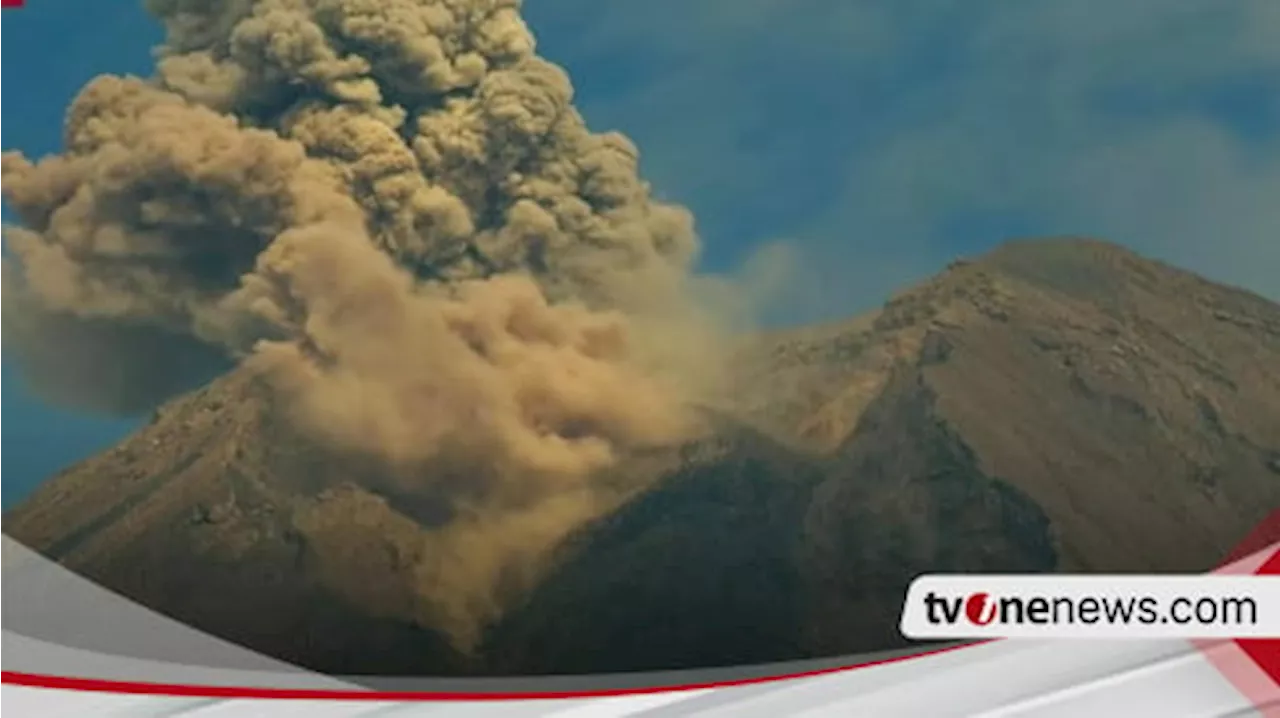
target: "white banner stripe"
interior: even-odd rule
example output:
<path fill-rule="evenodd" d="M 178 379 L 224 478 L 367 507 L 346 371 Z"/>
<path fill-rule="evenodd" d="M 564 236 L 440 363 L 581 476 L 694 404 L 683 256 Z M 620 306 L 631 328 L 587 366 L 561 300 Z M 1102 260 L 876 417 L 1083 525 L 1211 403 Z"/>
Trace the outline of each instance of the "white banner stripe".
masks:
<path fill-rule="evenodd" d="M 656 708 L 668 706 L 693 699 L 706 694 L 713 688 L 700 690 L 632 696 L 623 696 L 593 700 L 584 705 L 547 714 L 548 718 L 616 718 L 624 716 L 633 716 L 639 713 Z"/>

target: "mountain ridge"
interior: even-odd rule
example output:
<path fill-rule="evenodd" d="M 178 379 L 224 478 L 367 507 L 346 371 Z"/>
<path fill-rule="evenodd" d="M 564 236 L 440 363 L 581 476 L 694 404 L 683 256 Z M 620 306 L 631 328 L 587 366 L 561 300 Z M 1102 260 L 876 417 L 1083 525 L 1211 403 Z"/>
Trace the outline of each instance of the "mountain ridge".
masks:
<path fill-rule="evenodd" d="M 879 309 L 843 322 L 764 333 L 745 343 L 736 367 L 734 400 L 716 408 L 715 432 L 671 452 L 632 458 L 617 470 L 616 503 L 562 538 L 525 584 L 506 591 L 468 651 L 453 645 L 438 623 L 452 609 L 435 605 L 415 584 L 420 532 L 446 517 L 428 500 L 408 500 L 359 458 L 318 451 L 288 426 L 253 379 L 237 372 L 163 407 L 148 426 L 115 448 L 64 471 L 7 516 L 11 536 L 118 591 L 224 637 L 303 665 L 339 673 L 486 673 L 589 672 L 759 662 L 900 646 L 896 625 L 905 583 L 925 571 L 1199 571 L 1210 567 L 1280 499 L 1280 376 L 1280 306 L 1095 239 L 1053 238 L 1009 243 L 899 293 Z"/>

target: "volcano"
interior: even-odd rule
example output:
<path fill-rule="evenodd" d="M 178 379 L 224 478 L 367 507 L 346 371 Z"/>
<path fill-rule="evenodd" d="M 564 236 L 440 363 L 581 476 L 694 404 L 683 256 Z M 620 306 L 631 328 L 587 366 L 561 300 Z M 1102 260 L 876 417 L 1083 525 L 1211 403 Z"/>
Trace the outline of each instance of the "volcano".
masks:
<path fill-rule="evenodd" d="M 344 674 L 462 675 L 596 672 L 742 664 L 902 647 L 896 623 L 907 583 L 924 572 L 1192 572 L 1210 569 L 1280 500 L 1280 307 L 1258 296 L 1218 284 L 1101 241 L 1064 238 L 1018 241 L 953 265 L 873 312 L 845 322 L 752 335 L 736 351 L 733 401 L 704 409 L 711 430 L 677 447 L 629 456 L 608 471 L 626 498 L 559 540 L 528 582 L 510 588 L 471 640 L 461 643 L 429 618 L 415 570 L 421 535 L 449 519 L 435 502 L 397 490 L 377 466 L 296 431 L 257 378 L 239 369 L 161 407 L 147 426 L 114 448 L 54 476 L 6 518 L 7 534 L 80 574 L 174 618 L 267 654 L 322 671 Z"/>

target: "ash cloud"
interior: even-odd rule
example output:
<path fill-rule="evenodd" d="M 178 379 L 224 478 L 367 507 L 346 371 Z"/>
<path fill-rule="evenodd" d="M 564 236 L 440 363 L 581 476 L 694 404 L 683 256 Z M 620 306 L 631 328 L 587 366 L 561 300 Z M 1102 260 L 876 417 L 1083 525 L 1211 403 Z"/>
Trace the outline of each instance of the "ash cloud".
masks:
<path fill-rule="evenodd" d="M 15 152 L 3 155 L 2 191 L 23 225 L 6 229 L 5 335 L 37 385 L 83 406 L 135 412 L 234 363 L 264 376 L 316 440 L 379 457 L 405 481 L 430 483 L 430 462 L 448 459 L 494 477 L 481 497 L 469 496 L 454 524 L 425 533 L 424 591 L 439 605 L 483 602 L 507 563 L 526 563 L 609 500 L 588 498 L 594 474 L 628 451 L 679 442 L 697 429 L 693 406 L 713 390 L 719 336 L 710 314 L 694 300 L 696 237 L 689 212 L 654 200 L 638 173 L 638 151 L 623 135 L 591 133 L 572 104 L 572 86 L 563 70 L 537 56 L 516 0 L 149 0 L 148 7 L 168 28 L 152 79 L 101 76 L 85 87 L 66 114 L 64 153 L 33 162 Z M 493 610 L 450 609 L 449 631 L 466 636 Z"/>

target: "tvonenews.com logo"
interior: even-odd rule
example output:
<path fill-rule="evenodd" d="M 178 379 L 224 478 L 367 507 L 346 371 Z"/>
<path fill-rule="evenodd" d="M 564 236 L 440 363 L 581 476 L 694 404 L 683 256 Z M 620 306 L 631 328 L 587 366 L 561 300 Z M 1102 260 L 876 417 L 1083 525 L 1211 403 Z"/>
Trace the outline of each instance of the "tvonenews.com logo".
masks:
<path fill-rule="evenodd" d="M 1150 596 L 1121 598 L 1101 597 L 994 596 L 986 592 L 975 592 L 967 596 L 949 597 L 930 592 L 924 596 L 927 621 L 934 624 L 954 624 L 963 619 L 976 626 L 987 626 L 994 623 L 1046 625 L 1057 623 L 1079 623 L 1090 626 L 1101 622 L 1115 623 L 1168 624 L 1210 623 L 1224 621 L 1236 624 L 1251 624 L 1257 621 L 1257 603 L 1249 597 L 1196 598 L 1178 597 L 1169 604 L 1168 611 L 1162 611 L 1159 599 Z"/>
<path fill-rule="evenodd" d="M 1280 577 L 1270 576 L 924 576 L 912 584 L 903 613 L 901 630 L 910 638 L 1059 637 L 1235 637 L 1280 636 Z"/>

